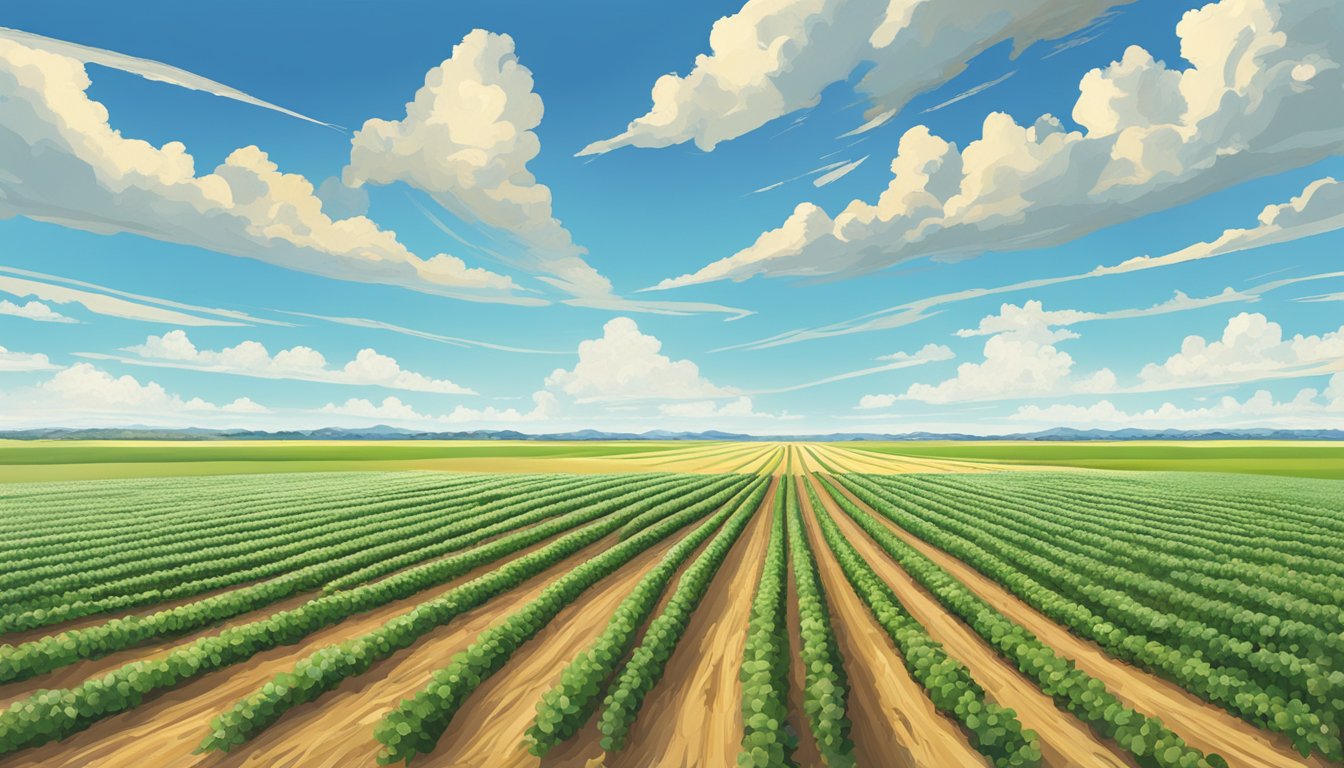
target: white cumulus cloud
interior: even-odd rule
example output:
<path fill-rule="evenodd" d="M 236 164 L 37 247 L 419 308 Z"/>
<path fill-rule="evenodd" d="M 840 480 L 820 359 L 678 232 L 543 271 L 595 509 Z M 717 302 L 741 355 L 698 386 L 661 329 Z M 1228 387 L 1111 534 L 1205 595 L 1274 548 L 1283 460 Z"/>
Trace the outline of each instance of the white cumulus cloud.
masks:
<path fill-rule="evenodd" d="M 983 347 L 984 360 L 959 364 L 955 376 L 935 384 L 915 383 L 900 396 L 878 395 L 860 403 L 860 407 L 870 408 L 889 405 L 897 399 L 936 403 L 1023 398 L 1082 392 L 1107 392 L 1116 388 L 1116 376 L 1107 368 L 1083 375 L 1076 372 L 1073 357 L 1054 346 L 1059 342 L 1078 338 L 1078 334 L 1057 327 L 1061 321 L 1074 321 L 1076 313 L 1044 310 L 1040 301 L 1030 301 L 1021 306 L 1003 305 L 998 315 L 983 319 L 981 326 L 997 329 Z"/>
<path fill-rule="evenodd" d="M 1210 341 L 1199 335 L 1188 335 L 1181 343 L 1180 351 L 1163 362 L 1146 365 L 1139 373 L 1142 388 L 1154 390 L 1239 382 L 1306 374 L 1344 368 L 1344 327 L 1318 335 L 1297 335 L 1285 339 L 1281 326 L 1260 313 L 1241 313 L 1229 319 L 1220 338 Z"/>
<path fill-rule="evenodd" d="M 669 403 L 659 404 L 659 413 L 665 416 L 693 420 L 756 419 L 793 419 L 801 417 L 784 413 L 778 414 L 756 411 L 751 398 L 745 395 L 725 402 L 720 402 L 711 400 Z"/>
<path fill-rule="evenodd" d="M 247 397 L 239 397 L 227 403 L 219 404 L 197 397 L 185 398 L 152 381 L 142 383 L 130 375 L 116 376 L 88 363 L 78 363 L 59 370 L 50 378 L 31 387 L 0 392 L 0 423 L 14 427 L 90 426 L 147 423 L 157 426 L 188 426 L 203 420 L 215 422 L 268 413 L 268 409 Z"/>
<path fill-rule="evenodd" d="M 477 221 L 514 235 L 534 253 L 531 265 L 547 273 L 540 279 L 575 295 L 602 295 L 611 292 L 611 283 L 583 260 L 584 249 L 576 246 L 568 230 L 553 215 L 551 190 L 537 181 L 526 165 L 540 153 L 540 141 L 534 130 L 541 122 L 544 102 L 534 90 L 532 72 L 519 62 L 512 37 L 474 29 L 454 47 L 452 56 L 430 70 L 400 120 L 369 119 L 353 137 L 350 160 L 342 175 L 346 185 L 406 183 L 426 192 L 438 203 L 466 221 Z"/>
<path fill-rule="evenodd" d="M 1046 114 L 1030 125 L 1019 125 L 1008 114 L 992 113 L 984 121 L 981 137 L 961 149 L 919 125 L 906 132 L 891 163 L 892 180 L 874 203 L 856 199 L 834 218 L 815 204 L 802 202 L 779 228 L 765 232 L 752 245 L 699 271 L 662 281 L 657 288 L 766 276 L 862 274 L 921 257 L 968 258 L 990 251 L 1014 251 L 1059 245 L 1103 228 L 1177 205 L 1249 179 L 1315 162 L 1344 150 L 1344 37 L 1335 33 L 1344 23 L 1344 8 L 1327 0 L 1223 0 L 1186 13 L 1176 28 L 1188 69 L 1171 68 L 1134 45 L 1119 60 L 1084 75 L 1072 116 L 1083 130 L 1066 130 L 1058 119 Z"/>
<path fill-rule="evenodd" d="M 21 372 L 51 370 L 59 367 L 52 364 L 46 354 L 36 353 L 28 353 L 12 351 L 0 345 L 0 372 Z"/>
<path fill-rule="evenodd" d="M 81 61 L 0 37 L 0 99 L 6 106 L 0 113 L 0 156 L 5 158 L 5 172 L 0 175 L 0 219 L 19 216 L 101 234 L 126 232 L 267 262 L 281 267 L 339 279 L 388 284 L 467 299 L 536 303 L 540 300 L 517 297 L 511 279 L 467 264 L 445 253 L 424 259 L 410 252 L 394 235 L 362 215 L 333 221 L 323 210 L 311 183 L 301 175 L 283 173 L 264 151 L 250 145 L 233 151 L 213 171 L 197 177 L 194 160 L 180 141 L 157 146 L 124 136 L 110 125 L 107 108 L 88 97 L 89 78 Z"/>
<path fill-rule="evenodd" d="M 1052 404 L 1048 406 L 1026 405 L 1011 414 L 1009 419 L 1040 425 L 1088 428 L 1182 428 L 1207 429 L 1227 427 L 1319 428 L 1344 426 L 1344 374 L 1334 374 L 1324 392 L 1305 387 L 1290 399 L 1277 401 L 1268 390 L 1258 390 L 1243 401 L 1231 396 L 1222 396 L 1208 406 L 1183 408 L 1168 401 L 1154 408 L 1126 410 L 1105 399 L 1089 405 Z"/>
<path fill-rule="evenodd" d="M 320 413 L 355 417 L 367 421 L 379 421 L 398 422 L 428 429 L 447 425 L 456 426 L 480 424 L 507 425 L 540 422 L 557 416 L 556 397 L 549 392 L 539 391 L 533 395 L 533 408 L 527 411 L 520 411 L 515 408 L 497 408 L 493 406 L 474 408 L 459 405 L 449 412 L 441 415 L 431 415 L 422 413 L 395 396 L 390 396 L 377 403 L 363 398 L 351 398 L 340 404 L 329 403 L 319 409 Z"/>
<path fill-rule="evenodd" d="M 604 324 L 602 337 L 581 342 L 578 348 L 579 360 L 573 369 L 556 369 L 546 379 L 546 387 L 581 401 L 661 400 L 691 400 L 729 397 L 739 394 L 737 390 L 713 384 L 702 376 L 697 365 L 689 360 L 674 360 L 660 353 L 662 342 L 654 336 L 642 333 L 631 318 L 617 317 Z"/>
<path fill-rule="evenodd" d="M 38 301 L 29 301 L 21 305 L 7 300 L 0 300 L 0 315 L 14 316 L 41 322 L 70 323 L 79 322 L 54 310 L 48 305 Z"/>
<path fill-rule="evenodd" d="M 375 386 L 408 391 L 471 395 L 476 393 L 447 379 L 436 379 L 420 373 L 403 369 L 395 359 L 370 348 L 361 349 L 345 366 L 332 367 L 321 353 L 309 347 L 297 346 L 271 353 L 262 343 L 250 340 L 219 350 L 198 349 L 183 330 L 174 330 L 159 336 L 150 335 L 142 344 L 124 348 L 132 357 L 116 357 L 92 353 L 81 353 L 83 357 L 95 359 L 113 359 L 124 363 L 215 372 L 261 378 L 297 380 L 363 386 Z"/>

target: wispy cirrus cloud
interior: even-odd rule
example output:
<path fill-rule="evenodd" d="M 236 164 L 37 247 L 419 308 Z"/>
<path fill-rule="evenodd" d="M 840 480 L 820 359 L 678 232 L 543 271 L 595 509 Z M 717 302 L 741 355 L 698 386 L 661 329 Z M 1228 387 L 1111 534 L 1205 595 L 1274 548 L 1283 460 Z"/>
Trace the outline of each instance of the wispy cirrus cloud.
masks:
<path fill-rule="evenodd" d="M 118 290 L 87 282 L 10 267 L 0 266 L 0 291 L 22 298 L 30 296 L 55 304 L 78 304 L 91 313 L 123 319 L 183 326 L 224 326 L 265 325 L 286 326 L 292 324 L 257 317 L 238 311 L 197 306 Z"/>
<path fill-rule="evenodd" d="M 450 336 L 414 329 L 381 321 L 365 318 L 330 316 L 285 310 L 285 314 L 354 327 L 380 330 L 461 347 L 471 347 L 526 354 L 567 355 L 573 352 L 551 350 L 544 350 L 499 344 L 461 337 Z"/>
<path fill-rule="evenodd" d="M 1016 74 L 1016 70 L 1011 70 L 995 79 L 979 84 L 957 94 L 948 99 L 921 111 L 920 115 L 935 112 L 979 94 L 1004 82 Z"/>
<path fill-rule="evenodd" d="M 339 129 L 339 127 L 253 96 L 247 93 L 192 72 L 157 61 L 133 56 L 118 52 L 57 39 L 15 29 L 0 27 L 0 38 L 12 40 L 27 47 L 47 51 L 88 64 L 94 64 L 126 72 L 153 81 L 204 92 L 256 106 L 319 125 Z"/>

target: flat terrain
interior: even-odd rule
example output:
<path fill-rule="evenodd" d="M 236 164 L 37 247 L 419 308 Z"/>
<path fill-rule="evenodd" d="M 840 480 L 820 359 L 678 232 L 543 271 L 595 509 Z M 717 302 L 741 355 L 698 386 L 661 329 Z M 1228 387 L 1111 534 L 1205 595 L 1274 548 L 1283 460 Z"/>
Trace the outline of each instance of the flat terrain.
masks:
<path fill-rule="evenodd" d="M 454 692 L 452 710 L 406 727 L 430 734 L 411 765 L 575 768 L 734 764 L 752 728 L 799 730 L 799 762 L 820 765 L 803 678 L 796 558 L 789 563 L 775 638 L 788 644 L 781 722 L 752 718 L 745 667 L 756 595 L 778 511 L 795 503 L 850 691 L 832 715 L 848 721 L 857 765 L 914 768 L 994 765 L 993 748 L 977 741 L 985 706 L 1005 706 L 1047 767 L 1185 765 L 1281 768 L 1343 765 L 1338 717 L 1344 582 L 1344 482 L 1228 473 L 1269 456 L 1310 475 L 1333 445 L 1171 445 L 1145 459 L 1133 444 L 1077 447 L 1076 452 L 1113 450 L 1148 468 L 1220 461 L 1220 474 L 1100 471 L 1074 465 L 1060 446 L 900 445 L 745 443 L 388 443 L 2 444 L 0 450 L 0 554 L 8 567 L 0 573 L 0 766 L 286 766 L 374 766 L 400 713 L 435 711 L 425 691 Z M 654 589 L 596 687 L 591 715 L 545 759 L 527 749 L 538 705 L 573 659 L 590 651 L 637 589 Z M 633 664 L 656 668 L 621 749 L 605 748 L 598 724 L 615 680 Z M 639 655 L 691 563 L 716 569 L 662 657 Z M 954 712 L 930 693 L 927 667 L 912 668 L 906 653 L 926 642 L 960 671 L 936 684 L 967 696 Z M 1065 661 L 1072 684 L 1114 702 L 1092 714 L 1070 704 L 1063 677 L 1040 678 L 1044 655 Z M 240 706 L 265 720 L 224 752 L 197 747 L 233 727 L 220 717 Z M 128 474 L 121 478 L 18 483 L 26 470 L 93 479 L 109 467 Z M 507 654 L 450 680 L 441 671 L 493 652 L 505 643 Z M 287 692 L 321 668 L 321 687 L 297 700 Z M 741 519 L 740 533 L 721 551 L 705 543 Z M 586 573 L 582 585 L 562 595 L 555 590 Z M 911 621 L 897 635 L 890 610 Z M 216 474 L 235 465 L 266 472 Z M 1221 695 L 1233 681 L 1248 697 Z"/>
<path fill-rule="evenodd" d="M 858 451 L 887 455 L 907 460 L 939 459 L 997 464 L 1007 466 L 1022 464 L 1135 471 L 1227 472 L 1344 479 L 1344 445 L 1339 442 L 1237 440 L 1233 441 L 1033 442 L 952 442 L 848 443 L 843 446 Z"/>

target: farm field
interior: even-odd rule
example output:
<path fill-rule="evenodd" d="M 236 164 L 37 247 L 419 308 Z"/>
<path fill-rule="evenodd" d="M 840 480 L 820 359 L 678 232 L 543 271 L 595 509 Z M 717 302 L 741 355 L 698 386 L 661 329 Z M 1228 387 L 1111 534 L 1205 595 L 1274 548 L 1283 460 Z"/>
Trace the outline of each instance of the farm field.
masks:
<path fill-rule="evenodd" d="M 1344 444 L 1325 441 L 1235 441 L 1019 442 L 936 441 L 889 443 L 878 442 L 845 444 L 846 448 L 861 452 L 891 456 L 911 461 L 928 460 L 953 460 L 996 464 L 1006 466 L 1027 464 L 1098 469 L 1244 473 L 1344 479 Z"/>
<path fill-rule="evenodd" d="M 1344 716 L 1344 485 L 1329 479 L 1225 473 L 1125 472 L 1046 466 L 1060 457 L 1038 452 L 1039 463 L 1000 464 L 994 455 L 933 456 L 846 444 L 733 443 L 395 443 L 3 445 L 0 523 L 0 766 L 574 766 L 1079 766 L 1341 766 Z M 148 472 L 114 478 L 81 469 L 110 467 Z M 285 474 L 227 473 L 222 466 L 247 465 Z M 48 472 L 60 481 L 23 481 L 22 469 Z M 1282 461 L 1320 459 L 1285 445 Z M 1200 460 L 1247 462 L 1249 453 Z"/>

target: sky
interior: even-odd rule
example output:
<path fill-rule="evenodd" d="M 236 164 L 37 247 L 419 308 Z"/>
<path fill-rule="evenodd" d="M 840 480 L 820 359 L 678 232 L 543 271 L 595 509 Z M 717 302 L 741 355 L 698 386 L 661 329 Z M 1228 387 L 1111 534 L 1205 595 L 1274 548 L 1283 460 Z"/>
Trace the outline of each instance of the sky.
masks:
<path fill-rule="evenodd" d="M 965 4 L 941 0 L 735 0 L 663 10 L 623 3 L 369 3 L 192 5 L 51 1 L 0 10 L 0 428 L 126 426 L 286 429 L 384 424 L 422 430 L 726 430 L 765 434 L 943 431 L 998 435 L 1049 428 L 1344 428 L 1344 9 L 1328 0 L 1223 0 L 1205 5 L 1151 0 L 1038 0 Z"/>

